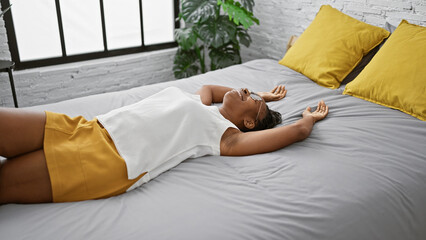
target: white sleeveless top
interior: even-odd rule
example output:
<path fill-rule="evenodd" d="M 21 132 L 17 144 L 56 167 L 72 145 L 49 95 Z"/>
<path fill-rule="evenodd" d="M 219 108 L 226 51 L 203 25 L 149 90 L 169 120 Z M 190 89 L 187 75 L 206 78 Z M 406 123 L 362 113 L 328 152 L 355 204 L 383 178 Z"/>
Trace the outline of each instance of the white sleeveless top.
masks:
<path fill-rule="evenodd" d="M 237 128 L 233 123 L 223 117 L 216 106 L 207 106 L 202 103 L 199 95 L 193 95 L 185 92 L 175 87 L 170 87 L 141 101 L 112 111 L 103 115 L 96 116 L 110 135 L 119 153 L 126 163 L 128 179 L 134 179 L 143 173 L 148 172 L 142 178 L 127 190 L 128 191 L 137 187 L 189 158 L 194 158 L 206 155 L 220 155 L 220 140 L 226 129 L 230 127 Z"/>

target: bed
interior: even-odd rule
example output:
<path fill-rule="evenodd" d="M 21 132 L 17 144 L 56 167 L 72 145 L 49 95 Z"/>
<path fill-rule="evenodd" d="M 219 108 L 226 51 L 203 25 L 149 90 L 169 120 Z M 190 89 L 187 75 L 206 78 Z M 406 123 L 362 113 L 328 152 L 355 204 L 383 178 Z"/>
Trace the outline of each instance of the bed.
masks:
<path fill-rule="evenodd" d="M 231 157 L 209 156 L 187 160 L 141 187 L 122 195 L 106 199 L 69 203 L 23 205 L 13 204 L 0 206 L 0 239 L 219 239 L 426 239 L 426 123 L 405 113 L 341 93 L 345 86 L 332 90 L 318 85 L 303 75 L 277 63 L 271 59 L 261 59 L 182 80 L 145 86 L 119 92 L 101 94 L 32 108 L 66 113 L 72 116 L 82 115 L 89 119 L 115 108 L 136 102 L 170 86 L 176 86 L 189 92 L 194 92 L 204 84 L 218 84 L 237 88 L 244 87 L 257 91 L 267 91 L 280 84 L 284 84 L 288 90 L 287 96 L 281 101 L 268 103 L 271 108 L 283 114 L 283 124 L 289 124 L 299 119 L 306 106 L 314 107 L 319 99 L 323 99 L 330 107 L 329 117 L 316 124 L 309 138 L 280 150 L 270 153 L 244 157 Z"/>

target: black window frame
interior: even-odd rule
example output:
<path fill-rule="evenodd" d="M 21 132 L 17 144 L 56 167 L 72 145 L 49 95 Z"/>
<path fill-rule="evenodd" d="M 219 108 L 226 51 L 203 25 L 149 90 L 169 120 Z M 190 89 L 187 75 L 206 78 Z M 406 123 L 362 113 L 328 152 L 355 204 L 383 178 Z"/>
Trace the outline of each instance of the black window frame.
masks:
<path fill-rule="evenodd" d="M 143 22 L 142 1 L 144 0 L 139 0 L 139 7 L 141 31 L 141 36 L 142 42 L 141 46 L 126 48 L 112 50 L 108 50 L 107 45 L 107 41 L 103 0 L 99 0 L 100 4 L 102 28 L 104 50 L 100 52 L 94 52 L 67 56 L 66 52 L 64 35 L 62 23 L 62 18 L 60 8 L 60 0 L 55 0 L 58 24 L 62 51 L 62 56 L 44 59 L 32 60 L 21 62 L 19 55 L 17 41 L 12 17 L 11 10 L 7 11 L 3 16 L 7 33 L 8 43 L 12 59 L 15 63 L 15 68 L 19 70 L 47 66 L 90 60 L 108 57 L 158 50 L 177 47 L 176 41 L 150 45 L 146 46 L 144 42 Z M 179 0 L 174 0 L 174 8 L 175 30 L 180 27 L 179 21 L 176 20 L 179 14 Z M 10 6 L 10 0 L 1 0 L 1 5 L 2 11 Z"/>

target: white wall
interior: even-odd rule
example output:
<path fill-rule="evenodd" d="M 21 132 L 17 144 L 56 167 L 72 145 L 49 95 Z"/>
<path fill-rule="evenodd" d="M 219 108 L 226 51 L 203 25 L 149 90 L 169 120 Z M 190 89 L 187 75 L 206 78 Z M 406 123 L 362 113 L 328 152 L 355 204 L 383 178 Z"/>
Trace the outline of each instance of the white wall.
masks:
<path fill-rule="evenodd" d="M 16 89 L 20 106 L 28 106 L 49 103 L 104 92 L 121 90 L 152 83 L 173 80 L 172 68 L 175 49 L 165 50 L 119 57 L 26 70 L 14 72 Z M 386 21 L 397 26 L 403 17 L 412 23 L 426 26 L 426 0 L 309 0 L 255 0 L 255 16 L 260 19 L 260 25 L 252 27 L 250 34 L 253 40 L 251 47 L 242 49 L 243 62 L 259 58 L 271 58 L 279 60 L 284 55 L 287 41 L 291 35 L 300 35 L 314 18 L 321 5 L 328 4 L 355 18 L 374 25 L 383 27 Z M 14 106 L 7 73 L 0 73 L 0 106 Z M 11 59 L 3 20 L 0 18 L 0 59 Z"/>
<path fill-rule="evenodd" d="M 300 35 L 311 22 L 313 20 L 321 5 L 328 4 L 337 9 L 357 19 L 376 26 L 383 27 L 386 21 L 397 26 L 403 18 L 411 23 L 426 26 L 426 0 L 321 0 L 255 0 L 254 14 L 260 21 L 260 25 L 255 25 L 249 32 L 253 40 L 252 45 L 248 48 L 243 49 L 242 55 L 243 61 L 261 58 L 281 59 L 285 53 L 287 42 L 291 35 Z"/>

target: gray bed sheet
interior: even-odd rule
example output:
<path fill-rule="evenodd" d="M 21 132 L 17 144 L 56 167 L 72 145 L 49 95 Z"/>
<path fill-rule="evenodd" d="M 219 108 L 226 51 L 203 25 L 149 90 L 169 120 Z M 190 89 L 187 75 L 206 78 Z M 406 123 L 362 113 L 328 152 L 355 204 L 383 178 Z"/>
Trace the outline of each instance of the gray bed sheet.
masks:
<path fill-rule="evenodd" d="M 308 106 L 314 107 L 322 98 L 330 107 L 329 117 L 316 124 L 309 138 L 280 150 L 270 153 L 244 157 L 230 157 L 210 156 L 187 160 L 139 188 L 125 194 L 112 198 L 71 203 L 21 205 L 15 204 L 0 206 L 0 239 L 237 239 L 296 239 L 300 240 L 315 239 L 357 239 L 415 240 L 426 239 L 426 123 L 402 112 L 342 94 L 344 85 L 335 91 L 321 87 L 302 75 L 278 64 L 276 60 L 261 59 L 187 79 L 136 88 L 124 91 L 91 96 L 48 105 L 33 107 L 33 109 L 60 112 L 73 116 L 82 115 L 90 119 L 97 115 L 140 100 L 169 86 L 176 86 L 193 93 L 204 84 L 218 84 L 237 88 L 246 87 L 255 91 L 267 91 L 279 84 L 284 84 L 288 90 L 286 98 L 278 102 L 268 103 L 271 108 L 282 113 L 285 124 L 290 124 L 301 118 L 302 111 Z"/>

